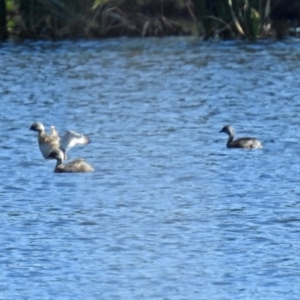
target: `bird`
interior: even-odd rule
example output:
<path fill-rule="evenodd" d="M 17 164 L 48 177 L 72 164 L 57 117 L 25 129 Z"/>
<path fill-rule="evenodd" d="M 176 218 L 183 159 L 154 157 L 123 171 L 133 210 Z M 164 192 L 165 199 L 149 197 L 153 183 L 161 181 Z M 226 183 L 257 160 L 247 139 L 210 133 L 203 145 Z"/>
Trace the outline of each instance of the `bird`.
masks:
<path fill-rule="evenodd" d="M 227 143 L 227 148 L 243 148 L 247 149 L 256 148 L 261 148 L 263 147 L 261 142 L 255 138 L 247 137 L 241 138 L 234 140 L 234 135 L 235 133 L 233 127 L 230 125 L 226 125 L 228 126 L 225 126 L 219 131 L 228 134 L 229 137 Z"/>
<path fill-rule="evenodd" d="M 55 149 L 50 152 L 49 157 L 57 160 L 56 167 L 55 165 L 54 172 L 57 173 L 63 173 L 67 172 L 71 173 L 86 172 L 90 172 L 94 171 L 94 169 L 90 164 L 86 163 L 84 159 L 77 159 L 66 164 L 63 164 L 64 156 L 64 155 L 63 151 L 59 149 Z"/>
<path fill-rule="evenodd" d="M 43 124 L 39 122 L 36 122 L 31 125 L 29 129 L 38 132 L 38 142 L 39 148 L 42 154 L 45 159 L 49 159 L 49 155 L 52 150 L 57 149 L 61 149 L 64 154 L 64 159 L 67 159 L 66 151 L 68 150 L 77 144 L 85 145 L 90 143 L 90 139 L 85 135 L 69 130 L 61 137 L 57 133 L 55 126 L 51 126 L 51 132 L 49 135 L 45 133 L 45 129 Z"/>

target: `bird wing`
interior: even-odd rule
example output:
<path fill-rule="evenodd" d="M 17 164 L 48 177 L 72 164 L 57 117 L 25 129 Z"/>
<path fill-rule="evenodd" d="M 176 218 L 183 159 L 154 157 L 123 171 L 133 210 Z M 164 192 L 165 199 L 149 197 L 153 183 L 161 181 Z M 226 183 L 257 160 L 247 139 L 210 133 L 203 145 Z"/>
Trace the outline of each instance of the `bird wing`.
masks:
<path fill-rule="evenodd" d="M 51 131 L 50 136 L 52 137 L 59 138 L 58 132 L 57 131 L 55 127 L 56 126 L 49 126 L 51 127 Z"/>
<path fill-rule="evenodd" d="M 66 151 L 71 148 L 78 144 L 83 145 L 90 143 L 90 139 L 86 136 L 82 134 L 69 130 L 64 134 L 64 135 L 61 140 L 60 148 Z"/>

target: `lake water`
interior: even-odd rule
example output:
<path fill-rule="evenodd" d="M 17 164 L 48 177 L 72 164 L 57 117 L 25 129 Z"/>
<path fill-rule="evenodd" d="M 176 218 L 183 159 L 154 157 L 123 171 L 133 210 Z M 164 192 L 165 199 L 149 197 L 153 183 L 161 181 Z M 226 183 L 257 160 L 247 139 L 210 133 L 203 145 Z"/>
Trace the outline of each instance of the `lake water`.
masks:
<path fill-rule="evenodd" d="M 299 299 L 300 254 L 300 117 L 300 44 L 292 40 L 281 42 L 220 42 L 204 43 L 195 38 L 150 39 L 117 39 L 96 41 L 4 43 L 0 45 L 0 122 L 2 169 L 0 173 L 1 222 L 0 239 L 0 299 L 90 299 L 204 300 L 261 299 Z M 93 142 L 85 147 L 75 147 L 69 153 L 70 160 L 82 156 L 95 167 L 95 172 L 83 174 L 53 174 L 55 161 L 43 159 L 37 145 L 36 132 L 29 131 L 30 124 L 36 121 L 43 122 L 48 132 L 52 124 L 62 133 L 68 128 L 87 134 Z M 233 124 L 237 137 L 254 136 L 263 142 L 265 148 L 258 150 L 226 149 L 227 135 L 218 132 L 225 124 Z"/>

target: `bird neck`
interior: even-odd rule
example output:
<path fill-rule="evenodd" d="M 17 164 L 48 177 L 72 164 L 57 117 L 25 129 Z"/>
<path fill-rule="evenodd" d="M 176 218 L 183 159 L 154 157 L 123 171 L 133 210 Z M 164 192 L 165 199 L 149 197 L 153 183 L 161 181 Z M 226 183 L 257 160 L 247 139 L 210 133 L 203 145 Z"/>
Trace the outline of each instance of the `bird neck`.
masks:
<path fill-rule="evenodd" d="M 57 167 L 63 163 L 62 160 L 63 159 L 57 159 L 56 166 Z"/>
<path fill-rule="evenodd" d="M 234 134 L 231 130 L 228 134 L 229 135 L 227 144 L 230 144 L 234 139 Z"/>
<path fill-rule="evenodd" d="M 44 135 L 45 135 L 45 131 L 43 130 L 39 130 L 38 133 L 39 138 L 40 137 Z"/>

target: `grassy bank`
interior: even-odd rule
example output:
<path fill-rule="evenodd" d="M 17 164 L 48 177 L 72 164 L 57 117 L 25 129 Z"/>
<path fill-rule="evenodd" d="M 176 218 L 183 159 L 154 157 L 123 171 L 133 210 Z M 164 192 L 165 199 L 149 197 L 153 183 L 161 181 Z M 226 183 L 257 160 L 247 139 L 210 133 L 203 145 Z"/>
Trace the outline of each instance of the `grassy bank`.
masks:
<path fill-rule="evenodd" d="M 33 39 L 54 39 L 77 38 L 94 38 L 124 36 L 156 36 L 179 35 L 190 34 L 190 30 L 181 26 L 181 19 L 186 20 L 190 20 L 188 8 L 184 1 L 170 0 L 142 0 L 44 0 L 11 0 L 6 2 L 6 24 L 7 32 L 10 37 L 22 39 L 28 38 Z"/>
<path fill-rule="evenodd" d="M 263 37 L 271 37 L 275 36 L 282 37 L 286 35 L 288 24 L 300 16 L 300 0 L 279 0 L 275 1 L 267 0 L 0 0 L 0 40 L 9 37 L 17 39 L 51 39 L 82 38 L 95 38 L 129 36 L 138 36 L 142 37 L 198 34 L 206 40 L 212 38 L 219 37 L 223 39 L 238 38 L 253 40 Z"/>

